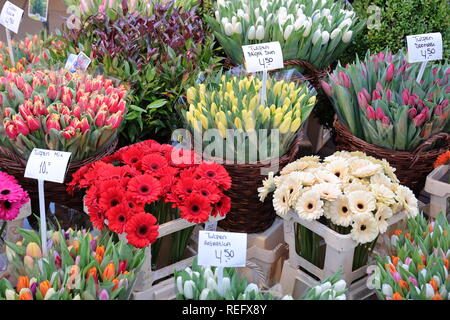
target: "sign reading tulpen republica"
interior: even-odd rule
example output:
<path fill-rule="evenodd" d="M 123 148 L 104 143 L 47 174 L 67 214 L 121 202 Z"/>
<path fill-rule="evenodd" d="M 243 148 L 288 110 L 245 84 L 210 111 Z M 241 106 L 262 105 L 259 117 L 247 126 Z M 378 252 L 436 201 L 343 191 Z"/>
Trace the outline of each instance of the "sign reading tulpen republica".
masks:
<path fill-rule="evenodd" d="M 247 72 L 255 72 L 268 71 L 278 69 L 282 69 L 284 66 L 282 50 L 279 42 L 271 42 L 269 43 L 265 43 L 249 45 L 242 46 L 243 51 L 245 59 L 245 64 Z"/>
<path fill-rule="evenodd" d="M 430 33 L 426 34 L 413 35 L 407 36 L 408 58 L 408 63 L 424 62 L 429 61 L 438 60 L 442 59 L 443 50 L 442 45 L 442 37 L 441 33 Z"/>
<path fill-rule="evenodd" d="M 208 231 L 200 231 L 199 234 L 198 261 L 198 265 L 222 267 L 244 267 L 246 264 L 247 240 L 247 233 L 241 233 L 220 232 Z"/>

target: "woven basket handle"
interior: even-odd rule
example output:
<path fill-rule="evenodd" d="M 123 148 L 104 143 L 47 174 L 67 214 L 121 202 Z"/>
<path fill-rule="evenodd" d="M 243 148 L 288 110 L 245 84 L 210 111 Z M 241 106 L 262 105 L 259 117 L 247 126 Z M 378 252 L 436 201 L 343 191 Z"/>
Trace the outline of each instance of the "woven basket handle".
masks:
<path fill-rule="evenodd" d="M 429 138 L 421 144 L 413 151 L 414 155 L 414 158 L 410 166 L 411 169 L 416 163 L 420 157 L 421 153 L 427 148 L 431 146 L 436 142 L 441 139 L 446 141 L 447 146 L 450 145 L 450 134 L 446 133 L 439 133 Z"/>

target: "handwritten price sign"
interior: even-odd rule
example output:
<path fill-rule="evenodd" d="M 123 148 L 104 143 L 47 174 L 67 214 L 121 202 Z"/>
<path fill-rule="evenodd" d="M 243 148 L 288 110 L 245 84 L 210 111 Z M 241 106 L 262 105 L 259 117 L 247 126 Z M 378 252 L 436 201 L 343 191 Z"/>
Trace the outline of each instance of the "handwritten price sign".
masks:
<path fill-rule="evenodd" d="M 427 34 L 413 35 L 407 36 L 408 56 L 408 63 L 423 62 L 443 59 L 442 58 L 442 38 L 441 33 L 429 33 Z"/>
<path fill-rule="evenodd" d="M 49 150 L 40 149 L 34 148 L 28 160 L 25 172 L 25 177 L 39 180 L 48 181 L 59 183 L 63 183 L 70 158 L 71 154 L 70 152 L 65 152 Z"/>
<path fill-rule="evenodd" d="M 271 42 L 269 43 L 265 43 L 250 45 L 242 46 L 243 51 L 245 59 L 245 64 L 247 72 L 253 72 L 268 71 L 278 69 L 282 69 L 284 66 L 282 50 L 279 42 Z"/>
<path fill-rule="evenodd" d="M 199 265 L 222 267 L 244 267 L 246 264 L 247 240 L 247 233 L 241 233 L 218 232 L 208 231 L 200 231 L 199 236 L 198 261 Z"/>
<path fill-rule="evenodd" d="M 23 10 L 19 7 L 8 1 L 7 0 L 3 7 L 0 16 L 0 23 L 6 28 L 16 33 L 18 33 L 19 26 L 22 18 L 23 12 Z"/>

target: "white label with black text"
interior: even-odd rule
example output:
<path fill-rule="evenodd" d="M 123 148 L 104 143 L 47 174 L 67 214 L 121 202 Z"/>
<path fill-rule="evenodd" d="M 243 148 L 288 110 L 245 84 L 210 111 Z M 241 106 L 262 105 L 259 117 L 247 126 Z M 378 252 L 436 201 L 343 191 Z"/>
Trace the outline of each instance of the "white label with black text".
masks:
<path fill-rule="evenodd" d="M 443 51 L 442 44 L 442 37 L 441 33 L 429 33 L 427 34 L 413 35 L 407 36 L 408 58 L 408 62 L 412 63 L 430 61 L 437 60 L 441 60 Z"/>
<path fill-rule="evenodd" d="M 66 152 L 50 150 L 41 149 L 35 148 L 31 153 L 29 158 L 27 164 L 25 172 L 24 177 L 28 178 L 59 183 L 63 183 L 65 176 L 68 164 L 71 156 L 71 152 Z"/>
<path fill-rule="evenodd" d="M 6 28 L 16 33 L 18 33 L 18 31 L 21 21 L 23 13 L 23 10 L 19 7 L 8 1 L 7 0 L 3 7 L 0 16 L 0 23 Z"/>
<path fill-rule="evenodd" d="M 241 46 L 243 51 L 245 60 L 245 65 L 247 72 L 253 72 L 268 71 L 278 69 L 282 69 L 284 66 L 283 56 L 280 44 L 279 42 L 272 42 L 266 43 Z"/>
<path fill-rule="evenodd" d="M 247 243 L 247 234 L 245 233 L 217 232 L 211 231 L 200 231 L 199 234 L 198 260 L 198 264 L 205 266 L 228 267 L 243 267 L 246 265 Z"/>

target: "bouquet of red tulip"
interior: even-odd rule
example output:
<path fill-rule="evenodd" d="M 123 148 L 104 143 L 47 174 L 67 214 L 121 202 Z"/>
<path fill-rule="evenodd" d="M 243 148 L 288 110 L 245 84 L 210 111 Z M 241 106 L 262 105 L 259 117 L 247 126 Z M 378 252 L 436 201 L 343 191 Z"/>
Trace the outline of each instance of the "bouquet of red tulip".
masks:
<path fill-rule="evenodd" d="M 126 103 L 124 97 L 126 90 L 122 87 L 114 87 L 112 80 L 106 80 L 101 76 L 93 77 L 85 74 L 77 73 L 73 74 L 62 70 L 58 72 L 44 70 L 42 71 L 31 71 L 21 74 L 6 72 L 4 76 L 0 76 L 0 120 L 4 123 L 0 128 L 0 132 L 5 133 L 0 136 L 0 145 L 6 147 L 23 159 L 27 159 L 33 148 L 39 148 L 72 152 L 72 161 L 82 160 L 97 153 L 108 146 L 116 137 L 124 115 L 126 111 Z"/>
<path fill-rule="evenodd" d="M 107 236 L 94 236 L 85 230 L 78 231 L 70 230 L 50 231 L 47 236 L 49 256 L 43 256 L 39 234 L 29 230 L 17 229 L 23 240 L 16 243 L 9 243 L 6 252 L 10 264 L 9 269 L 12 276 L 9 280 L 0 279 L 0 300 L 123 300 L 129 298 L 137 274 L 145 258 L 144 251 L 134 248 L 123 241 L 115 243 Z"/>
<path fill-rule="evenodd" d="M 408 151 L 414 150 L 419 144 L 436 134 L 442 132 L 450 132 L 450 108 L 449 104 L 450 92 L 449 79 L 450 71 L 448 63 L 428 63 L 419 84 L 416 80 L 421 64 L 408 64 L 405 54 L 401 51 L 395 55 L 386 51 L 375 55 L 368 53 L 363 61 L 358 60 L 344 68 L 340 65 L 330 74 L 327 82 L 322 81 L 322 86 L 324 90 L 331 99 L 339 119 L 346 125 L 352 134 L 372 144 L 388 149 Z"/>
<path fill-rule="evenodd" d="M 215 163 L 204 162 L 193 152 L 148 140 L 119 150 L 113 155 L 83 167 L 73 175 L 73 179 L 67 191 L 72 192 L 77 188 L 86 190 L 85 204 L 92 223 L 97 229 L 108 229 L 118 234 L 125 233 L 130 244 L 140 248 L 150 245 L 156 241 L 158 234 L 157 223 L 161 224 L 180 217 L 192 223 L 202 223 L 208 221 L 210 217 L 223 216 L 229 212 L 231 205 L 230 198 L 222 193 L 231 187 L 231 179 L 223 166 Z M 173 251 L 174 260 L 181 259 L 193 228 L 187 231 L 189 235 L 183 234 L 183 230 L 175 236 Z M 153 248 L 153 257 L 157 257 L 159 242 Z"/>

